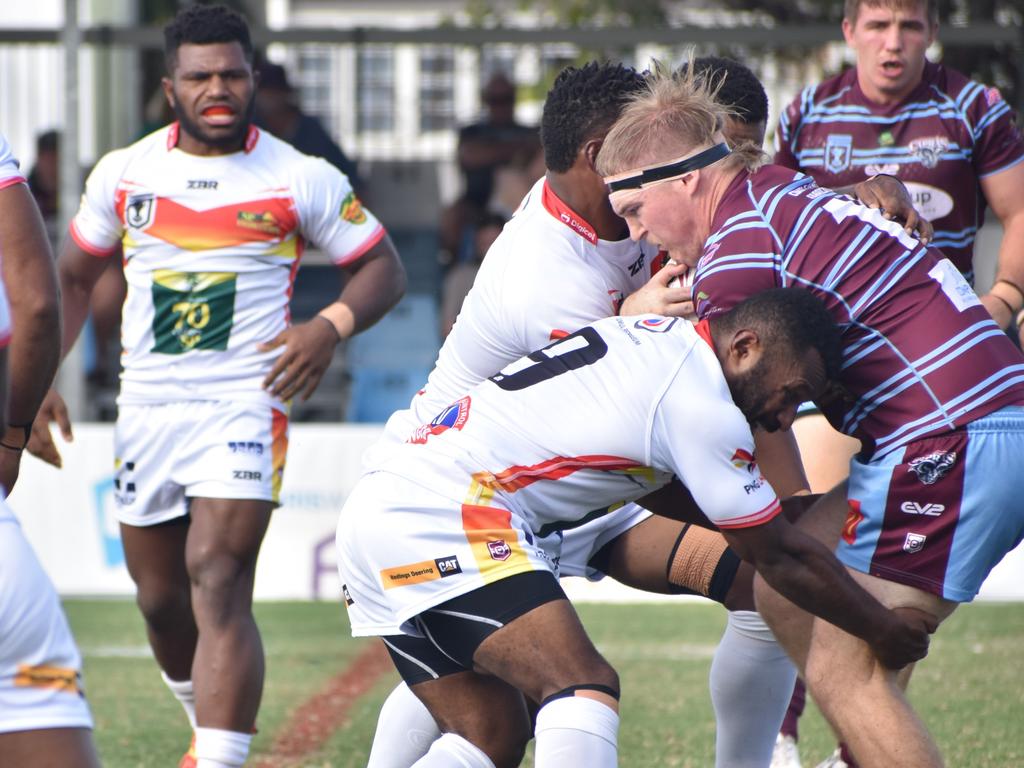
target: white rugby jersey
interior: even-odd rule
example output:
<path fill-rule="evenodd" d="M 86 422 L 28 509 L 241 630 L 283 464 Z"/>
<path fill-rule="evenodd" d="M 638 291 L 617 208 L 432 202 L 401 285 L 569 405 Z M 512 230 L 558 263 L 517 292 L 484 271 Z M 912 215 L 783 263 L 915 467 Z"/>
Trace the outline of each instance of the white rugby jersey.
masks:
<path fill-rule="evenodd" d="M 635 500 L 678 477 L 709 519 L 722 528 L 749 527 L 771 520 L 780 510 L 775 494 L 755 463 L 753 438 L 746 419 L 734 403 L 704 324 L 696 328 L 683 319 L 649 315 L 606 318 L 517 361 L 476 387 L 389 452 L 378 454 L 369 469 L 397 474 L 453 501 L 468 529 L 500 516 L 503 510 L 519 515 L 540 539 L 584 519 L 600 516 L 615 502 Z"/>
<path fill-rule="evenodd" d="M 657 250 L 628 240 L 612 241 L 598 239 L 594 228 L 559 199 L 543 178 L 536 183 L 489 250 L 424 388 L 413 398 L 409 410 L 397 412 L 388 423 L 385 443 L 406 439 L 409 430 L 431 419 L 443 408 L 512 361 L 594 321 L 616 314 L 624 298 L 646 283 L 661 264 L 656 264 Z"/>
<path fill-rule="evenodd" d="M 123 310 L 121 403 L 163 402 L 168 400 L 229 398 L 281 405 L 260 387 L 280 349 L 259 353 L 256 345 L 269 341 L 289 325 L 289 303 L 295 274 L 307 240 L 318 245 L 338 266 L 353 262 L 381 239 L 385 232 L 374 216 L 362 208 L 345 176 L 324 160 L 304 155 L 283 141 L 251 127 L 243 152 L 208 157 L 189 154 L 177 149 L 178 125 L 173 123 L 128 147 L 104 155 L 88 178 L 80 209 L 71 225 L 71 235 L 81 248 L 97 256 L 108 256 L 122 246 L 128 290 Z"/>

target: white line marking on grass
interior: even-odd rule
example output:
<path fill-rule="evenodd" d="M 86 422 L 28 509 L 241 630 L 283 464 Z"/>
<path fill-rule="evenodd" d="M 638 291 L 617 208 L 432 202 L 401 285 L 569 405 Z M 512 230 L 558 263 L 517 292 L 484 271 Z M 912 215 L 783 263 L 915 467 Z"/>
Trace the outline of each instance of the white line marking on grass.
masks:
<path fill-rule="evenodd" d="M 81 647 L 81 653 L 83 657 L 103 658 L 146 658 L 152 656 L 152 652 L 148 645 L 128 646 L 106 646 L 86 647 Z"/>
<path fill-rule="evenodd" d="M 717 645 L 673 642 L 652 643 L 622 642 L 598 643 L 600 652 L 611 660 L 624 661 L 672 661 L 703 660 L 712 659 Z"/>

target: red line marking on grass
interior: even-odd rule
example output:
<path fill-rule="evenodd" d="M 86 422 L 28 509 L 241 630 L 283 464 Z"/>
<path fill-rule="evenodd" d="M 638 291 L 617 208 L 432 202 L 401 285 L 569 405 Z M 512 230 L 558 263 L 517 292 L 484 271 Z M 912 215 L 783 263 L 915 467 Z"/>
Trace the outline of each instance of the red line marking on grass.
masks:
<path fill-rule="evenodd" d="M 368 692 L 383 674 L 393 668 L 383 643 L 374 642 L 363 650 L 344 670 L 330 679 L 324 688 L 301 705 L 280 730 L 267 754 L 262 755 L 256 760 L 254 768 L 287 768 L 320 749 L 329 738 L 346 721 L 349 711 L 358 698 Z"/>

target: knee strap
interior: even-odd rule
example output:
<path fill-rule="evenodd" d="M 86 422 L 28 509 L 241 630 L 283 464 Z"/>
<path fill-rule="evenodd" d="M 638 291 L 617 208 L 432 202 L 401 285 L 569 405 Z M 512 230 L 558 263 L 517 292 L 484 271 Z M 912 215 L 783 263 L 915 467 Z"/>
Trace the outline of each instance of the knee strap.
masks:
<path fill-rule="evenodd" d="M 593 690 L 607 695 L 618 701 L 620 697 L 619 691 L 609 686 L 598 684 L 582 684 L 567 687 L 547 697 L 542 701 L 540 706 L 542 707 L 555 700 L 574 696 L 577 691 L 584 690 Z"/>
<path fill-rule="evenodd" d="M 708 597 L 722 603 L 731 587 L 741 559 L 729 548 L 722 534 L 691 525 L 686 525 L 681 532 L 667 562 L 667 579 L 669 583 L 686 591 Z"/>

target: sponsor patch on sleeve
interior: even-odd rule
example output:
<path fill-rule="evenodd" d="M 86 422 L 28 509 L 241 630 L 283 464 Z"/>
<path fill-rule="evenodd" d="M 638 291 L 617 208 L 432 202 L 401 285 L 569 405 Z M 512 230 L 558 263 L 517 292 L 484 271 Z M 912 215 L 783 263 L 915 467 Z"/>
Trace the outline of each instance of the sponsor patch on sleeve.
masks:
<path fill-rule="evenodd" d="M 366 214 L 362 207 L 361 201 L 356 196 L 354 192 L 350 192 L 342 202 L 339 215 L 344 220 L 354 224 L 360 224 L 365 223 L 367 219 Z"/>

